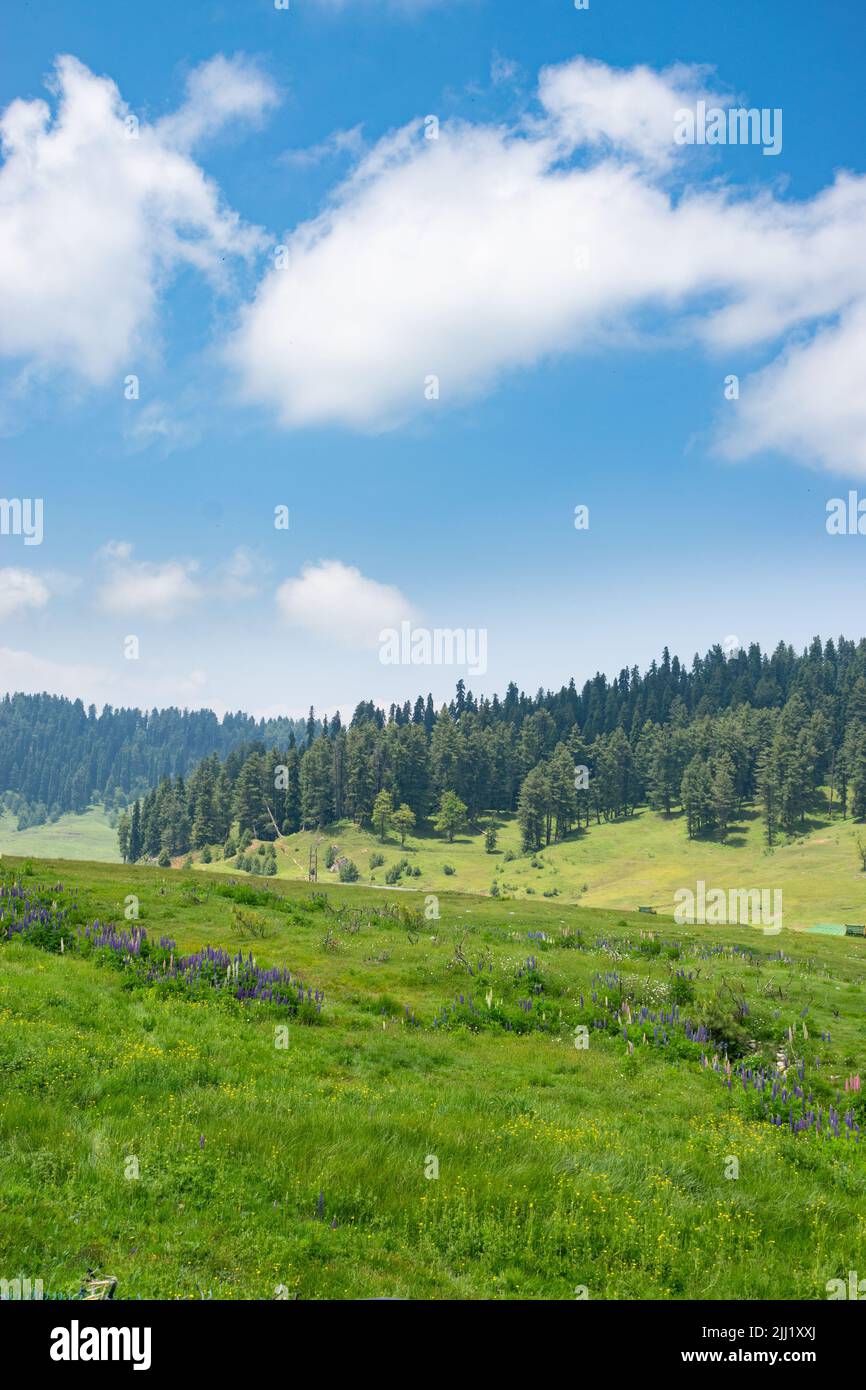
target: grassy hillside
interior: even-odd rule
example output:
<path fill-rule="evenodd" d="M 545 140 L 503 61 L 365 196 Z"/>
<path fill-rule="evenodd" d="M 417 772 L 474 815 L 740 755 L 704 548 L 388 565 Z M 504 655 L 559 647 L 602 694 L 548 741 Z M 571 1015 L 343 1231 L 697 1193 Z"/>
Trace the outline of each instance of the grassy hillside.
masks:
<path fill-rule="evenodd" d="M 483 833 L 458 836 L 452 845 L 439 836 L 409 836 L 403 848 L 394 834 L 384 844 L 373 834 L 346 822 L 329 828 L 322 837 L 307 832 L 288 837 L 278 844 L 278 877 L 306 881 L 310 846 L 319 839 L 319 881 L 333 881 L 337 875 L 325 869 L 325 851 L 331 843 L 356 864 L 365 883 L 383 886 L 388 867 L 403 857 L 420 869 L 420 878 L 401 876 L 400 885 L 438 892 L 449 889 L 488 894 L 494 881 L 502 894 L 521 901 L 546 895 L 588 906 L 633 909 L 646 904 L 673 914 L 675 892 L 701 878 L 711 887 L 781 887 L 786 921 L 791 926 L 827 921 L 866 921 L 866 877 L 861 870 L 855 840 L 865 829 L 849 820 L 816 821 L 807 833 L 768 852 L 759 818 L 752 812 L 734 828 L 725 844 L 705 838 L 689 841 L 681 815 L 665 816 L 644 810 L 627 819 L 596 825 L 534 855 L 521 855 L 519 826 L 513 817 L 499 818 L 497 852 L 485 854 Z M 219 860 L 202 868 L 236 874 L 235 865 Z M 385 865 L 370 869 L 370 853 L 383 854 Z"/>
<path fill-rule="evenodd" d="M 69 813 L 62 815 L 57 821 L 18 831 L 16 817 L 10 813 L 0 814 L 0 855 L 53 857 L 67 859 L 116 863 L 120 861 L 116 828 L 111 826 L 103 807 L 92 807 L 80 815 Z"/>
<path fill-rule="evenodd" d="M 513 816 L 497 818 L 498 845 L 494 854 L 485 853 L 483 832 L 459 835 L 451 845 L 441 835 L 411 835 L 403 847 L 392 833 L 383 844 L 377 835 L 344 821 L 321 834 L 304 832 L 282 839 L 277 845 L 278 879 L 307 881 L 310 846 L 319 841 L 319 883 L 332 884 L 338 876 L 325 868 L 325 852 L 332 843 L 358 866 L 362 883 L 383 889 L 388 868 L 403 857 L 421 872 L 418 877 L 402 875 L 398 887 L 436 892 L 453 891 L 488 895 L 495 881 L 501 894 L 523 903 L 536 898 L 625 911 L 649 904 L 663 913 L 673 913 L 675 892 L 702 879 L 710 886 L 782 888 L 786 924 L 794 928 L 823 921 L 866 922 L 866 878 L 861 869 L 855 840 L 866 835 L 865 827 L 848 819 L 814 819 L 804 834 L 787 842 L 784 836 L 769 853 L 758 815 L 750 810 L 723 844 L 712 838 L 687 839 L 682 815 L 665 816 L 643 809 L 632 818 L 596 825 L 534 855 L 521 854 L 519 826 Z M 117 835 L 101 808 L 92 808 L 83 816 L 64 815 L 55 823 L 17 832 L 12 815 L 0 816 L 0 854 L 34 856 L 118 863 Z M 196 869 L 243 877 L 231 860 L 201 864 L 199 854 L 192 856 Z M 382 854 L 386 863 L 371 869 L 370 854 Z"/>
<path fill-rule="evenodd" d="M 826 1281 L 866 1265 L 866 1144 L 828 1134 L 826 1117 L 836 1095 L 864 1126 L 862 1095 L 840 1091 L 846 1077 L 864 1069 L 863 1012 L 866 948 L 862 942 L 711 928 L 675 928 L 672 923 L 542 901 L 499 902 L 467 895 L 441 894 L 439 920 L 400 919 L 397 908 L 422 909 L 424 896 L 330 887 L 324 897 L 301 885 L 247 878 L 239 888 L 202 874 L 52 861 L 21 878 L 24 893 L 68 906 L 66 926 L 0 942 L 0 1277 L 42 1277 L 47 1290 L 74 1292 L 88 1267 L 119 1279 L 119 1296 L 272 1297 L 278 1285 L 296 1297 L 573 1298 L 580 1287 L 592 1298 L 824 1298 Z M 131 894 L 162 971 L 205 943 L 286 967 L 325 995 L 321 1013 L 234 999 L 211 987 L 142 981 L 147 959 L 129 965 L 114 951 L 75 953 L 76 924 L 122 919 Z M 778 1076 L 785 1100 L 726 1076 L 722 1037 L 734 1060 Z M 824 1128 L 791 1133 L 788 1114 L 821 1107 Z M 802 1067 L 808 1101 L 790 1100 Z M 178 944 L 162 957 L 155 943 L 170 935 Z M 7 929 L 14 907 L 3 897 Z"/>

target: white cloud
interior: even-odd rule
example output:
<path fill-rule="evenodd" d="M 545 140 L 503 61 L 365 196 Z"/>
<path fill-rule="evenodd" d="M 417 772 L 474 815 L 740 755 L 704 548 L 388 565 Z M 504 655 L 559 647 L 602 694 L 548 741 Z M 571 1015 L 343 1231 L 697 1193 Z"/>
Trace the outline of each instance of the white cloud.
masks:
<path fill-rule="evenodd" d="M 187 100 L 178 113 L 151 126 L 142 121 L 132 139 L 131 114 L 111 79 L 96 76 L 72 56 L 58 58 L 54 86 L 57 102 L 54 116 L 45 100 L 15 100 L 1 113 L 0 125 L 0 354 L 43 366 L 65 368 L 92 382 L 102 382 L 122 368 L 131 370 L 155 319 L 159 291 L 178 268 L 188 264 L 215 281 L 224 278 L 227 259 L 250 256 L 261 244 L 260 234 L 221 205 L 218 189 L 188 155 L 190 145 L 228 120 L 256 117 L 274 101 L 271 89 L 246 63 L 217 58 L 190 76 Z"/>
<path fill-rule="evenodd" d="M 280 157 L 280 163 L 302 169 L 313 167 L 327 159 L 345 155 L 358 156 L 363 148 L 363 126 L 359 124 L 349 129 L 334 131 L 322 141 L 310 147 L 286 150 Z"/>
<path fill-rule="evenodd" d="M 652 167 L 664 168 L 683 152 L 674 142 L 675 112 L 691 105 L 702 95 L 715 105 L 727 99 L 706 90 L 704 69 L 680 65 L 659 73 L 642 65 L 628 70 L 614 69 L 599 61 L 581 58 L 544 69 L 540 72 L 538 95 L 547 119 L 540 132 L 555 134 L 566 152 L 585 146 L 607 154 L 624 153 Z"/>
<path fill-rule="evenodd" d="M 156 123 L 155 131 L 170 147 L 188 150 L 205 138 L 209 138 L 228 125 L 238 123 L 258 124 L 264 115 L 278 103 L 277 92 L 270 79 L 241 54 L 230 61 L 221 54 L 191 71 L 187 80 L 185 101 L 177 112 Z"/>
<path fill-rule="evenodd" d="M 860 303 L 837 323 L 818 332 L 811 340 L 797 343 L 778 361 L 753 376 L 748 382 L 734 412 L 728 415 L 720 432 L 720 449 L 727 457 L 741 459 L 763 450 L 786 454 L 839 471 L 849 470 L 866 477 L 866 392 L 864 388 L 864 355 L 866 351 L 866 304 Z"/>
<path fill-rule="evenodd" d="M 0 568 L 0 618 L 7 618 L 23 610 L 43 607 L 47 604 L 50 594 L 48 584 L 31 572 L 15 567 Z"/>
<path fill-rule="evenodd" d="M 110 691 L 117 677 L 105 669 L 86 664 L 63 663 L 40 657 L 30 652 L 0 646 L 0 689 L 4 692 L 40 693 L 45 691 L 75 699 L 87 699 L 97 687 L 107 699 L 111 699 Z"/>
<path fill-rule="evenodd" d="M 107 702 L 117 707 L 155 708 L 187 703 L 192 708 L 214 708 L 218 702 L 206 695 L 210 677 L 206 671 L 197 668 L 187 672 L 170 672 L 153 663 L 120 661 L 115 668 L 85 663 L 69 662 L 43 657 L 26 650 L 0 647 L 0 692 L 50 693 L 101 706 Z"/>
<path fill-rule="evenodd" d="M 516 61 L 507 58 L 498 52 L 495 52 L 491 61 L 490 76 L 494 85 L 501 85 L 513 82 L 520 73 L 520 66 Z"/>
<path fill-rule="evenodd" d="M 538 112 L 515 127 L 444 123 L 438 140 L 425 140 L 420 120 L 403 127 L 374 145 L 322 215 L 293 231 L 286 268 L 268 271 L 227 349 L 246 399 L 271 408 L 286 427 L 333 421 L 375 431 L 488 390 L 504 372 L 535 365 L 549 355 L 596 349 L 652 325 L 657 339 L 689 337 L 720 358 L 720 371 L 735 371 L 738 349 L 786 350 L 791 332 L 812 333 L 842 315 L 851 358 L 846 379 L 853 396 L 862 400 L 866 381 L 866 337 L 862 315 L 850 309 L 866 300 L 866 177 L 843 174 L 813 199 L 795 203 L 770 190 L 738 190 L 719 181 L 720 151 L 679 146 L 674 142 L 675 112 L 700 97 L 719 102 L 700 69 L 618 71 L 582 58 L 541 72 Z M 820 460 L 844 446 L 836 464 L 862 468 L 862 449 L 856 444 L 857 409 L 835 392 L 830 408 L 807 418 L 809 397 L 785 429 L 776 377 L 756 382 L 767 416 L 753 443 L 784 436 L 786 449 Z M 440 402 L 425 400 L 425 380 L 440 377 Z M 831 345 L 817 338 L 814 350 L 825 358 Z M 854 415 L 839 427 L 839 408 Z"/>
<path fill-rule="evenodd" d="M 303 628 L 321 638 L 334 640 L 348 647 L 371 648 L 376 646 L 383 628 L 398 626 L 401 620 L 413 617 L 412 606 L 399 590 L 366 577 L 356 568 L 332 559 L 304 567 L 300 577 L 285 580 L 277 590 L 276 599 L 279 611 L 289 624 Z"/>
<path fill-rule="evenodd" d="M 201 427 L 195 419 L 188 417 L 184 418 L 176 409 L 159 399 L 137 407 L 132 416 L 124 420 L 124 434 L 130 451 L 139 452 L 155 446 L 165 455 L 179 449 L 192 448 L 201 441 Z"/>
<path fill-rule="evenodd" d="M 261 560 L 246 546 L 238 546 L 229 559 L 220 569 L 217 579 L 217 590 L 223 596 L 229 599 L 241 599 L 254 597 L 258 591 L 257 577 L 261 575 L 264 566 Z"/>
<path fill-rule="evenodd" d="M 97 558 L 104 558 L 110 560 L 115 560 L 124 561 L 129 559 L 133 551 L 133 547 L 131 543 L 126 541 L 117 541 L 111 540 L 104 545 L 97 553 Z"/>
<path fill-rule="evenodd" d="M 110 542 L 101 553 L 108 559 L 110 568 L 107 580 L 97 591 L 97 604 L 103 611 L 119 615 L 136 616 L 158 620 L 171 619 L 193 607 L 203 596 L 203 589 L 193 578 L 198 568 L 197 562 L 172 560 L 162 564 L 133 561 L 131 557 L 132 547 L 127 543 Z"/>

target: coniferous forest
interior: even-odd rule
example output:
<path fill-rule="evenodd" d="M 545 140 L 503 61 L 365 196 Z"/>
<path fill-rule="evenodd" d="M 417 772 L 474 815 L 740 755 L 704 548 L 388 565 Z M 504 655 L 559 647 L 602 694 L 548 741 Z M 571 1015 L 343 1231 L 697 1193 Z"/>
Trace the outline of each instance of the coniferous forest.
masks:
<path fill-rule="evenodd" d="M 804 825 L 807 814 L 818 807 L 866 817 L 866 642 L 816 640 L 801 655 L 782 644 L 768 657 L 755 645 L 728 658 L 717 645 L 687 668 L 667 651 L 645 673 L 624 669 L 614 681 L 598 675 L 578 692 L 574 684 L 528 697 L 511 684 L 502 698 L 476 700 L 460 680 L 453 701 L 436 711 L 431 695 L 384 710 L 361 702 L 345 726 L 339 715 L 317 722 L 313 710 L 301 728 L 248 730 L 236 715 L 230 752 L 214 745 L 187 775 L 177 745 L 176 767 L 162 776 L 120 819 L 119 838 L 124 860 L 168 858 L 216 844 L 232 855 L 255 838 L 266 841 L 303 829 L 318 829 L 345 818 L 372 826 L 378 816 L 395 813 L 405 826 L 428 824 L 449 838 L 488 812 L 517 812 L 526 850 L 561 840 L 576 828 L 633 814 L 640 805 L 668 814 L 681 807 L 689 836 L 711 831 L 721 839 L 746 802 L 760 805 L 768 844 Z M 173 712 L 179 734 L 201 719 L 213 738 L 220 729 L 213 716 Z M 88 775 L 77 770 L 82 796 Z"/>
<path fill-rule="evenodd" d="M 106 705 L 99 714 L 94 706 L 55 695 L 15 693 L 0 698 L 0 782 L 6 806 L 16 812 L 20 829 L 69 812 L 81 812 L 96 801 L 110 809 L 124 806 L 167 777 L 181 776 L 212 752 L 224 756 L 240 744 L 256 739 L 284 741 L 304 730 L 304 723 L 287 719 L 257 720 L 243 713 L 228 714 L 220 721 L 212 711 L 115 709 Z"/>

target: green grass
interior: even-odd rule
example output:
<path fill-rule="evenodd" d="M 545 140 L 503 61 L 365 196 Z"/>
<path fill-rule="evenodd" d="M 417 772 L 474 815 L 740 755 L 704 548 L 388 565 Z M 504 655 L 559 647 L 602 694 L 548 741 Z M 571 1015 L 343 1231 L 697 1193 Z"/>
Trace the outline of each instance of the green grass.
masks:
<path fill-rule="evenodd" d="M 709 888 L 781 887 L 786 925 L 807 926 L 821 921 L 866 922 L 866 884 L 855 842 L 864 827 L 849 820 L 815 820 L 803 837 L 783 838 L 771 853 L 767 850 L 759 817 L 752 811 L 733 828 L 726 844 L 710 839 L 688 840 L 682 816 L 641 810 L 634 817 L 593 826 L 533 855 L 521 854 L 519 829 L 515 817 L 499 817 L 497 853 L 485 853 L 483 833 L 459 835 L 452 845 L 438 835 L 410 836 L 402 848 L 394 835 L 383 845 L 377 836 L 346 821 L 331 827 L 321 836 L 303 832 L 278 842 L 278 877 L 299 881 L 307 879 L 310 846 L 319 838 L 319 882 L 332 882 L 337 876 L 325 869 L 325 851 L 330 843 L 358 865 L 363 882 L 384 886 L 387 867 L 403 857 L 420 869 L 420 878 L 402 877 L 400 885 L 436 892 L 453 889 L 486 895 L 496 880 L 501 892 L 520 901 L 554 894 L 563 901 L 596 907 L 631 909 L 647 904 L 672 915 L 676 891 L 703 879 Z M 196 866 L 220 873 L 238 873 L 232 861 Z M 370 870 L 370 853 L 383 853 L 385 865 Z M 445 873 L 446 864 L 455 870 L 452 876 Z"/>
<path fill-rule="evenodd" d="M 333 883 L 337 876 L 325 869 L 325 852 L 331 843 L 358 865 L 362 883 L 384 889 L 388 867 L 403 857 L 420 870 L 419 878 L 403 876 L 397 887 L 488 895 L 495 881 L 501 894 L 523 903 L 536 898 L 629 911 L 645 904 L 672 915 L 676 892 L 703 879 L 709 888 L 782 888 L 785 925 L 806 927 L 822 921 L 866 922 L 866 878 L 861 869 L 855 840 L 866 835 L 863 826 L 849 819 L 814 817 L 803 836 L 782 837 L 771 853 L 767 848 L 759 815 L 749 809 L 723 845 L 713 838 L 688 839 L 681 814 L 666 817 L 642 808 L 634 817 L 589 827 L 533 855 L 521 854 L 519 826 L 514 816 L 498 816 L 498 847 L 494 854 L 485 853 L 483 831 L 458 836 L 452 844 L 432 833 L 408 836 L 404 847 L 392 833 L 383 845 L 376 834 L 344 821 L 321 833 L 302 832 L 282 839 L 277 846 L 278 878 L 298 882 L 307 880 L 310 846 L 319 840 L 319 883 Z M 0 853 L 118 862 L 117 837 L 101 808 L 92 808 L 83 816 L 66 815 L 55 823 L 17 833 L 12 815 L 0 817 Z M 218 859 L 206 866 L 194 855 L 197 870 L 238 876 L 235 864 Z M 382 853 L 386 864 L 371 870 L 370 853 Z"/>
<path fill-rule="evenodd" d="M 66 813 L 54 822 L 32 827 L 21 831 L 17 830 L 17 818 L 9 812 L 0 815 L 0 855 L 53 857 L 89 861 L 97 860 L 115 864 L 120 860 L 116 828 L 111 826 L 103 808 L 93 806 L 81 815 Z"/>
<path fill-rule="evenodd" d="M 383 905 L 424 906 L 424 896 L 328 887 L 325 907 L 301 884 L 242 878 L 263 899 L 244 906 L 222 894 L 214 876 L 132 867 L 54 862 L 37 864 L 24 883 L 75 886 L 84 918 L 121 919 L 131 893 L 151 940 L 170 933 L 183 951 L 208 943 L 253 952 L 261 963 L 283 963 L 326 992 L 320 1027 L 289 1021 L 288 1048 L 274 1046 L 281 1013 L 267 1005 L 194 998 L 136 985 L 128 970 L 13 940 L 0 945 L 0 1276 L 42 1278 L 47 1291 L 74 1292 L 88 1267 L 119 1279 L 118 1296 L 262 1298 L 282 1284 L 300 1298 L 571 1298 L 584 1285 L 592 1298 L 823 1298 L 826 1281 L 866 1267 L 866 1144 L 789 1135 L 758 1116 L 754 1101 L 700 1066 L 701 1046 L 677 1037 L 668 1049 L 637 1041 L 632 1056 L 617 1029 L 591 1033 L 587 1050 L 574 1047 L 575 1023 L 602 1012 L 606 994 L 659 1007 L 676 988 L 675 970 L 695 974 L 688 1012 L 728 1010 L 735 993 L 749 1001 L 743 1045 L 769 1066 L 794 1027 L 793 1056 L 822 1060 L 822 1087 L 864 1068 L 863 1028 L 866 946 L 862 942 L 725 928 L 677 928 L 670 922 L 534 899 L 502 903 L 458 892 L 439 895 L 441 915 L 417 934 L 374 914 Z M 467 1026 L 434 1027 L 433 1018 L 460 992 L 477 1002 Z M 459 956 L 491 964 L 481 979 L 470 976 Z M 534 1031 L 508 1032 L 501 1020 L 522 1017 Z M 731 1155 L 739 1159 L 739 1179 L 724 1177 Z M 439 1179 L 425 1178 L 431 1155 L 439 1161 Z M 530 1017 L 517 1004 L 528 995 L 536 1000 Z M 595 973 L 607 974 L 591 1004 Z M 124 1177 L 134 1156 L 140 1176 Z"/>

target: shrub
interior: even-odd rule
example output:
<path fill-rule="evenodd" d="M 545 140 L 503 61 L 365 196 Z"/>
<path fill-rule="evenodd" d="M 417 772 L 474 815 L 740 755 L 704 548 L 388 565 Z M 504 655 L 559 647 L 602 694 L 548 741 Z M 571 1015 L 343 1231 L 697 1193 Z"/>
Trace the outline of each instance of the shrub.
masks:
<path fill-rule="evenodd" d="M 207 864 L 211 863 L 213 858 L 210 846 L 206 845 L 202 847 L 201 856 L 201 861 Z"/>
<path fill-rule="evenodd" d="M 455 875 L 456 871 L 453 866 L 447 864 L 443 864 L 443 873 L 447 876 L 451 876 Z"/>
<path fill-rule="evenodd" d="M 225 859 L 233 858 L 237 851 L 237 847 L 233 838 L 229 837 L 226 841 L 223 850 L 223 855 Z"/>
<path fill-rule="evenodd" d="M 163 868 L 171 866 L 171 858 L 167 849 L 163 848 L 161 851 L 158 858 L 158 865 Z"/>
<path fill-rule="evenodd" d="M 372 851 L 369 856 L 369 866 L 371 871 L 385 863 L 385 859 L 383 855 L 377 851 Z"/>
<path fill-rule="evenodd" d="M 387 869 L 385 876 L 385 882 L 389 885 L 394 885 L 401 879 L 402 868 L 400 863 L 396 862 Z"/>
<path fill-rule="evenodd" d="M 339 871 L 339 878 L 341 882 L 349 883 L 357 881 L 360 876 L 359 870 L 353 861 L 349 860 L 345 860 L 341 865 Z"/>
<path fill-rule="evenodd" d="M 681 1005 L 690 1003 L 694 1000 L 695 994 L 694 985 L 682 974 L 676 974 L 673 978 L 670 985 L 669 996 L 672 1002 Z"/>

